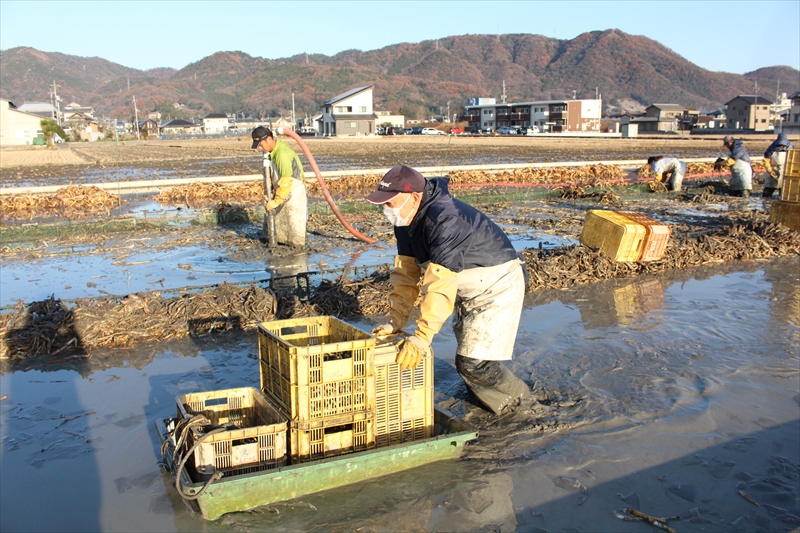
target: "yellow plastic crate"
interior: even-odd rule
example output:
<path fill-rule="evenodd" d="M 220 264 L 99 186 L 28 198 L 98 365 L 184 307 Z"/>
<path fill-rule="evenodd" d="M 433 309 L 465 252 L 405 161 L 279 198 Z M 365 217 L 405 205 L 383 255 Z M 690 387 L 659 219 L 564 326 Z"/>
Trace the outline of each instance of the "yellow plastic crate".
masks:
<path fill-rule="evenodd" d="M 784 175 L 791 177 L 800 177 L 800 149 L 793 149 L 788 151 L 786 163 L 786 167 Z"/>
<path fill-rule="evenodd" d="M 671 233 L 671 228 L 667 225 L 658 222 L 640 213 L 618 211 L 618 213 L 626 217 L 632 221 L 645 227 L 646 233 L 644 242 L 642 246 L 642 252 L 639 261 L 644 262 L 662 259 L 665 252 Z"/>
<path fill-rule="evenodd" d="M 788 151 L 786 162 L 786 166 L 781 191 L 781 200 L 785 202 L 800 202 L 800 150 L 796 149 Z"/>
<path fill-rule="evenodd" d="M 785 176 L 783 180 L 781 191 L 781 201 L 795 203 L 800 203 L 800 176 Z"/>
<path fill-rule="evenodd" d="M 780 223 L 796 231 L 800 232 L 800 203 L 796 202 L 789 202 L 781 200 L 772 202 L 770 214 L 770 220 L 773 222 Z"/>
<path fill-rule="evenodd" d="M 401 337 L 393 337 L 388 339 L 376 341 L 375 355 L 376 427 L 376 443 L 378 447 L 429 438 L 433 435 L 433 372 L 434 362 L 433 357 L 426 357 L 416 368 L 401 371 L 399 365 L 395 362 Z"/>
<path fill-rule="evenodd" d="M 176 397 L 178 418 L 183 420 L 202 413 L 214 426 L 232 424 L 237 428 L 207 436 L 194 453 L 194 466 L 200 475 L 210 474 L 216 469 L 228 475 L 236 475 L 283 466 L 286 462 L 287 450 L 287 419 L 272 406 L 258 389 L 248 387 L 186 394 Z M 205 434 L 201 428 L 192 428 L 189 446 Z"/>
<path fill-rule="evenodd" d="M 375 415 L 373 411 L 360 411 L 314 421 L 290 421 L 290 442 L 289 447 L 292 464 L 331 457 L 375 448 Z"/>
<path fill-rule="evenodd" d="M 308 422 L 355 412 L 374 410 L 374 337 L 334 317 L 319 316 L 260 323 L 258 328 L 261 389 L 287 416 L 291 421 Z"/>
<path fill-rule="evenodd" d="M 635 262 L 639 260 L 646 235 L 645 227 L 614 211 L 602 210 L 590 210 L 587 214 L 580 238 L 580 243 L 588 247 L 601 250 L 614 261 L 621 262 Z"/>

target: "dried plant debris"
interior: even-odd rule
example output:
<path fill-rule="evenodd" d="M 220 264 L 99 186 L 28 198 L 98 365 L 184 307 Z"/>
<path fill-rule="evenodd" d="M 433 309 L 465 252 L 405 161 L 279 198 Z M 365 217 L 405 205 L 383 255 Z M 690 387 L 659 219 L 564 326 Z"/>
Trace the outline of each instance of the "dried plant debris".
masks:
<path fill-rule="evenodd" d="M 98 298 L 77 300 L 72 307 L 52 297 L 48 300 L 28 304 L 20 303 L 15 311 L 0 316 L 0 358 L 21 359 L 38 355 L 52 355 L 75 351 L 90 353 L 92 349 L 103 347 L 130 346 L 143 341 L 153 341 L 232 329 L 254 329 L 260 321 L 318 315 L 351 316 L 384 314 L 389 310 L 389 270 L 384 266 L 370 273 L 344 273 L 332 280 L 324 280 L 309 289 L 303 298 L 292 288 L 274 291 L 256 285 L 240 286 L 224 284 L 206 290 L 165 299 L 160 292 L 136 293 L 123 298 Z M 662 260 L 643 263 L 614 262 L 601 252 L 581 246 L 564 247 L 543 251 L 529 249 L 523 252 L 530 275 L 527 291 L 546 289 L 561 289 L 605 279 L 630 277 L 643 273 L 654 273 L 700 264 L 800 254 L 800 240 L 797 232 L 781 225 L 769 223 L 764 213 L 752 213 L 711 228 L 691 229 L 677 225 Z"/>
<path fill-rule="evenodd" d="M 54 195 L 14 195 L 0 196 L 0 212 L 3 218 L 18 218 L 19 214 L 23 213 L 22 217 L 28 217 L 31 211 L 57 213 L 63 217 L 68 218 L 72 215 L 78 215 L 86 211 L 94 213 L 106 212 L 110 209 L 121 205 L 121 198 L 96 186 L 70 185 L 60 189 Z"/>

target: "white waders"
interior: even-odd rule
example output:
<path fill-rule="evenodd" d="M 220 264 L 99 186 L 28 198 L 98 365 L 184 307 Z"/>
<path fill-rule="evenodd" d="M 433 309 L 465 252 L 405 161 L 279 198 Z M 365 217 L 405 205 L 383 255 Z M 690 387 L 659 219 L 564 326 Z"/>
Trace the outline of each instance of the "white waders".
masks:
<path fill-rule="evenodd" d="M 752 190 L 752 168 L 750 163 L 740 160 L 736 160 L 734 164 L 731 168 L 731 174 L 730 189 L 733 191 Z"/>
<path fill-rule="evenodd" d="M 296 247 L 304 247 L 306 242 L 307 204 L 307 195 L 304 183 L 298 179 L 292 179 L 292 189 L 289 199 L 287 200 L 275 210 L 275 229 L 276 237 L 278 242 Z"/>

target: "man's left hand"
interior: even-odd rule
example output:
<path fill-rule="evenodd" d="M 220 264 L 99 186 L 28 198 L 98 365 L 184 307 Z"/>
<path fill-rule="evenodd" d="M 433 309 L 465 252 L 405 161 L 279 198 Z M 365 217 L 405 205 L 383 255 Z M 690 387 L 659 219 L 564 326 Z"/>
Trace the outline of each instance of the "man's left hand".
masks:
<path fill-rule="evenodd" d="M 265 208 L 267 212 L 270 212 L 274 210 L 281 205 L 278 202 L 274 200 L 270 200 L 265 203 Z"/>
<path fill-rule="evenodd" d="M 430 353 L 430 344 L 426 341 L 414 335 L 407 338 L 403 344 L 395 360 L 399 365 L 401 370 L 413 369 L 419 364 L 424 356 Z"/>

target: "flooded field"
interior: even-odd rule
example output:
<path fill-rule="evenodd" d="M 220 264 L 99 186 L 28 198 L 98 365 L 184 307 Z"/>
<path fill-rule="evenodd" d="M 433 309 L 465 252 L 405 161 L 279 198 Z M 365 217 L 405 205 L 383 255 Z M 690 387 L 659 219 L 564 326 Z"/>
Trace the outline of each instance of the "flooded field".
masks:
<path fill-rule="evenodd" d="M 461 458 L 205 522 L 185 505 L 161 469 L 155 420 L 175 415 L 177 394 L 259 385 L 256 333 L 251 329 L 44 355 L 0 362 L 0 531 L 393 531 L 657 532 L 645 521 L 624 521 L 626 508 L 666 519 L 676 532 L 792 531 L 800 527 L 800 265 L 796 233 L 773 235 L 767 225 L 770 201 L 707 194 L 653 195 L 629 188 L 613 204 L 512 191 L 458 190 L 456 194 L 491 215 L 528 259 L 565 283 L 563 290 L 530 284 L 510 368 L 530 385 L 537 399 L 498 419 L 474 405 L 454 367 L 455 340 L 448 323 L 435 338 L 435 403 L 478 428 L 481 438 L 467 445 Z M 161 292 L 166 297 L 229 282 L 241 287 L 310 271 L 315 281 L 347 272 L 368 272 L 393 261 L 392 231 L 379 210 L 348 205 L 351 223 L 381 241 L 372 247 L 352 238 L 328 213 L 312 210 L 307 250 L 269 249 L 260 241 L 260 220 L 225 222 L 211 216 L 213 208 L 164 207 L 142 196 L 106 216 L 1 226 L 0 308 L 57 298 L 72 306 L 133 295 L 132 303 Z M 424 165 L 447 158 L 448 164 L 486 158 L 625 159 L 666 152 L 701 158 L 717 156 L 719 140 L 631 140 L 590 145 L 581 140 L 496 139 L 415 139 L 311 140 L 312 153 L 337 168 L 375 168 L 401 163 Z M 239 140 L 224 145 L 152 140 L 115 157 L 104 142 L 79 147 L 87 165 L 2 167 L 3 186 L 93 180 L 109 169 L 113 157 L 132 173 L 177 172 L 254 173 L 260 160 Z M 673 227 L 671 261 L 695 254 L 706 266 L 655 265 L 604 281 L 606 264 L 581 255 L 590 278 L 575 286 L 553 256 L 577 242 L 587 210 L 602 207 L 639 211 Z M 343 318 L 367 332 L 382 316 L 354 313 Z"/>
<path fill-rule="evenodd" d="M 612 512 L 633 507 L 652 516 L 681 516 L 669 522 L 678 531 L 789 531 L 797 528 L 800 467 L 800 369 L 800 261 L 793 259 L 703 267 L 629 281 L 603 282 L 566 291 L 544 291 L 528 297 L 517 339 L 513 370 L 531 384 L 542 403 L 497 420 L 471 404 L 453 365 L 454 338 L 447 326 L 435 341 L 437 402 L 480 428 L 482 437 L 466 447 L 462 460 L 443 462 L 383 478 L 205 522 L 183 504 L 160 469 L 154 420 L 175 414 L 175 395 L 258 384 L 255 336 L 251 333 L 224 334 L 95 353 L 91 358 L 64 364 L 33 363 L 0 376 L 2 437 L 2 504 L 0 523 L 4 531 L 549 531 L 652 531 L 646 522 L 623 523 Z M 367 317 L 355 323 L 367 330 L 379 317 Z M 758 507 L 744 500 L 738 490 L 759 503 Z"/>

